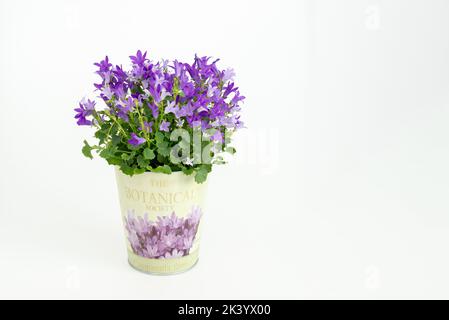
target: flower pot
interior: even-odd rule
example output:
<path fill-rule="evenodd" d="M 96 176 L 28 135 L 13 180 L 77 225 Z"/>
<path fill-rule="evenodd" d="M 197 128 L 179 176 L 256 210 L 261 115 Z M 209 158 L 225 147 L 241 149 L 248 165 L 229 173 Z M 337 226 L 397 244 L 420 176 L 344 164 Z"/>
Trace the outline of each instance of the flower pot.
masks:
<path fill-rule="evenodd" d="M 173 274 L 185 271 L 193 267 L 198 259 L 200 238 L 201 220 L 203 213 L 203 203 L 206 184 L 197 184 L 192 176 L 188 176 L 179 171 L 169 174 L 147 172 L 142 174 L 131 176 L 125 175 L 116 167 L 116 174 L 122 217 L 124 225 L 128 252 L 128 259 L 131 266 L 140 271 L 155 274 Z"/>

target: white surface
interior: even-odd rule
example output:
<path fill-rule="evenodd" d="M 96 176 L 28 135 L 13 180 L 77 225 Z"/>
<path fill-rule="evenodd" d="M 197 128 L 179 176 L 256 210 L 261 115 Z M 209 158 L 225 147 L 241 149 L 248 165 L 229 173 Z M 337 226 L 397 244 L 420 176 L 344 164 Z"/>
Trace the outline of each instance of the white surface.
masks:
<path fill-rule="evenodd" d="M 449 226 L 449 147 L 449 2 L 443 0 L 247 1 L 0 1 L 0 83 L 1 129 L 0 298 L 212 298 L 449 298 L 448 254 Z M 125 63 L 128 55 L 139 49 L 148 49 L 152 57 L 191 59 L 195 53 L 220 57 L 222 65 L 235 67 L 241 92 L 247 97 L 244 114 L 248 129 L 239 136 L 239 154 L 231 165 L 217 169 L 210 180 L 209 199 L 199 264 L 188 273 L 170 277 L 146 276 L 128 267 L 113 171 L 100 158 L 90 162 L 80 154 L 82 139 L 92 132 L 75 126 L 73 109 L 81 97 L 90 92 L 94 79 L 92 63 L 108 54 L 114 63 Z"/>

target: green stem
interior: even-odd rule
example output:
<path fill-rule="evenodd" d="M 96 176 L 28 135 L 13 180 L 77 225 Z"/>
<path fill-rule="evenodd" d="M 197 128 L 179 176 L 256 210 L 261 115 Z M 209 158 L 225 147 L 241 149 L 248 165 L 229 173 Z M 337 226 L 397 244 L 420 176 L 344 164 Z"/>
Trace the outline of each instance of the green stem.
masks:
<path fill-rule="evenodd" d="M 136 109 L 138 114 L 141 126 L 141 128 L 144 134 L 147 141 L 148 146 L 150 147 L 150 140 L 149 133 L 146 128 L 145 125 L 143 117 L 139 109 L 138 105 L 136 105 Z"/>
<path fill-rule="evenodd" d="M 118 125 L 119 129 L 123 133 L 124 137 L 127 137 L 128 136 L 126 132 L 121 125 L 114 116 L 109 113 L 108 116 Z"/>
<path fill-rule="evenodd" d="M 98 114 L 96 110 L 93 110 L 92 114 L 95 119 L 97 122 L 98 123 L 94 123 L 97 128 L 101 128 L 101 122 L 102 122 L 101 118 Z"/>

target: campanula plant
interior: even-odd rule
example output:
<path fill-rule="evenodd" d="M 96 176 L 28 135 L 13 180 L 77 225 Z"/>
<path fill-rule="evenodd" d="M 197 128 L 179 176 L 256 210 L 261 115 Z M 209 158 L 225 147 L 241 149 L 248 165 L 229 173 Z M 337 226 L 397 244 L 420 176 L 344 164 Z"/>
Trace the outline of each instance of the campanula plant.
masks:
<path fill-rule="evenodd" d="M 81 126 L 92 126 L 95 130 L 96 144 L 89 144 L 85 139 L 82 151 L 86 157 L 92 158 L 93 151 L 112 165 L 118 166 L 123 173 L 130 176 L 147 172 L 156 172 L 169 174 L 176 171 L 181 171 L 188 175 L 194 174 L 196 182 L 201 183 L 205 181 L 214 164 L 225 164 L 224 151 L 233 154 L 236 150 L 230 144 L 232 134 L 243 126 L 240 116 L 241 104 L 245 97 L 241 96 L 238 88 L 233 81 L 234 73 L 232 69 L 221 70 L 217 66 L 218 60 L 212 61 L 207 57 L 195 57 L 192 64 L 165 60 L 154 62 L 139 50 L 134 56 L 130 56 L 131 63 L 129 68 L 111 64 L 108 57 L 95 64 L 101 82 L 94 84 L 96 97 L 103 102 L 100 108 L 95 100 L 83 99 L 75 110 L 77 123 Z"/>

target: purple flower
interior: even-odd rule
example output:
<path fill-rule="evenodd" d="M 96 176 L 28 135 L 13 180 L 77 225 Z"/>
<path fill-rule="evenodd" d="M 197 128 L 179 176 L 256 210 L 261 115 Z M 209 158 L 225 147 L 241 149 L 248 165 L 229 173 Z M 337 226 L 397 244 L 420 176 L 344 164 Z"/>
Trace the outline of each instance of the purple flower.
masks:
<path fill-rule="evenodd" d="M 139 126 L 139 130 L 146 131 L 150 133 L 154 132 L 153 131 L 153 125 L 154 125 L 153 121 L 148 122 L 144 121 L 144 128 L 140 127 Z"/>
<path fill-rule="evenodd" d="M 149 220 L 147 213 L 142 217 L 136 217 L 130 211 L 125 219 L 125 228 L 127 232 L 129 243 L 134 253 L 142 257 L 156 259 L 178 258 L 189 254 L 194 242 L 197 233 L 201 215 L 201 209 L 195 206 L 187 217 L 178 217 L 174 212 L 169 216 L 157 216 L 157 222 Z"/>
<path fill-rule="evenodd" d="M 191 125 L 193 128 L 201 127 L 202 123 L 200 120 L 196 120 L 192 122 Z"/>
<path fill-rule="evenodd" d="M 171 227 L 175 229 L 176 229 L 182 226 L 183 222 L 183 219 L 178 218 L 175 213 L 174 211 L 170 217 Z"/>
<path fill-rule="evenodd" d="M 195 64 L 198 69 L 198 73 L 204 78 L 212 77 L 213 76 L 218 74 L 218 71 L 215 64 L 220 60 L 218 59 L 213 62 L 214 63 L 208 64 L 210 57 L 204 57 L 198 58 L 196 55 L 195 60 Z"/>
<path fill-rule="evenodd" d="M 177 117 L 179 118 L 179 109 L 176 105 L 176 102 L 174 101 L 170 101 L 165 108 L 164 114 L 172 113 Z"/>
<path fill-rule="evenodd" d="M 208 97 L 212 98 L 217 99 L 221 93 L 221 92 L 217 87 L 210 85 L 209 85 L 207 93 L 207 97 Z"/>
<path fill-rule="evenodd" d="M 178 258 L 183 256 L 184 254 L 184 252 L 183 251 L 179 251 L 176 249 L 174 249 L 171 253 L 169 252 L 166 253 L 164 257 L 165 258 Z"/>
<path fill-rule="evenodd" d="M 95 101 L 91 101 L 90 99 L 86 99 L 88 100 L 84 102 L 85 108 L 88 110 L 93 111 L 95 107 L 96 103 Z"/>
<path fill-rule="evenodd" d="M 195 225 L 197 225 L 199 222 L 202 215 L 201 210 L 199 207 L 193 207 L 192 211 L 188 218 L 191 223 Z"/>
<path fill-rule="evenodd" d="M 153 117 L 156 118 L 159 116 L 159 110 L 156 104 L 152 103 L 151 102 L 149 106 L 152 112 Z"/>
<path fill-rule="evenodd" d="M 149 230 L 151 226 L 148 222 L 148 214 L 145 214 L 144 217 L 138 217 L 135 223 L 135 228 L 137 232 L 142 233 L 147 233 Z"/>
<path fill-rule="evenodd" d="M 147 141 L 143 138 L 139 137 L 134 133 L 131 133 L 131 139 L 128 140 L 128 143 L 134 146 L 138 146 L 146 142 Z"/>
<path fill-rule="evenodd" d="M 173 63 L 174 75 L 179 78 L 180 77 L 182 76 L 185 71 L 184 70 L 184 65 L 176 60 L 174 60 Z"/>
<path fill-rule="evenodd" d="M 157 258 L 159 255 L 159 250 L 158 246 L 149 245 L 148 244 L 143 252 L 144 257 L 149 258 Z"/>
<path fill-rule="evenodd" d="M 166 98 L 166 97 L 172 95 L 168 92 L 159 84 L 159 85 L 152 87 L 151 85 L 148 89 L 148 91 L 153 98 L 156 103 L 159 103 Z"/>
<path fill-rule="evenodd" d="M 103 60 L 98 63 L 94 63 L 94 65 L 98 67 L 100 69 L 96 72 L 99 73 L 100 75 L 110 70 L 110 67 L 112 67 L 112 65 L 113 64 L 109 63 L 109 59 L 107 55 L 104 60 Z"/>
<path fill-rule="evenodd" d="M 110 87 L 106 86 L 108 87 L 102 87 L 100 97 L 104 100 L 106 101 L 111 100 L 113 96 L 113 92 L 111 91 Z"/>
<path fill-rule="evenodd" d="M 223 98 L 225 98 L 226 99 L 230 93 L 235 92 L 239 89 L 236 87 L 234 87 L 234 83 L 232 82 L 231 82 L 223 89 L 225 89 L 223 93 Z"/>
<path fill-rule="evenodd" d="M 162 243 L 163 241 L 164 246 L 168 248 L 172 248 L 175 246 L 176 242 L 176 236 L 174 233 L 170 233 L 165 235 L 164 234 L 161 238 Z"/>
<path fill-rule="evenodd" d="M 123 84 L 117 84 L 111 88 L 111 92 L 119 99 L 122 100 L 126 100 L 126 97 L 125 88 Z"/>
<path fill-rule="evenodd" d="M 169 216 L 165 216 L 161 217 L 159 216 L 157 219 L 157 225 L 161 228 L 169 227 L 170 225 L 170 218 Z"/>
<path fill-rule="evenodd" d="M 180 243 L 180 247 L 182 247 L 184 249 L 188 250 L 192 247 L 194 239 L 194 236 L 187 236 L 189 237 L 185 237 L 182 239 L 182 243 Z"/>
<path fill-rule="evenodd" d="M 184 120 L 182 119 L 177 119 L 176 122 L 176 126 L 180 128 L 181 127 L 184 125 Z"/>
<path fill-rule="evenodd" d="M 236 91 L 234 96 L 232 100 L 231 101 L 232 104 L 236 104 L 241 101 L 245 99 L 247 97 L 243 96 L 240 96 L 240 92 Z"/>
<path fill-rule="evenodd" d="M 178 114 L 179 117 L 185 117 L 192 116 L 194 111 L 195 111 L 195 106 L 189 101 L 186 105 L 182 106 L 179 111 Z"/>
<path fill-rule="evenodd" d="M 88 116 L 92 115 L 93 112 L 95 107 L 95 102 L 88 99 L 86 102 L 84 99 L 79 103 L 79 108 L 74 109 L 77 113 L 75 116 L 76 119 L 78 119 L 77 122 L 78 125 L 91 125 L 92 121 L 87 119 Z"/>
<path fill-rule="evenodd" d="M 128 115 L 135 105 L 134 99 L 131 97 L 130 97 L 123 102 L 119 103 L 116 105 L 117 111 L 117 115 L 123 120 L 127 122 L 129 119 Z"/>
<path fill-rule="evenodd" d="M 135 252 L 137 252 L 141 250 L 141 247 L 140 240 L 136 232 L 134 231 L 130 231 L 128 238 L 131 246 Z"/>
<path fill-rule="evenodd" d="M 169 132 L 169 128 L 170 124 L 168 121 L 163 120 L 161 124 L 160 125 L 160 131 Z"/>
<path fill-rule="evenodd" d="M 128 75 L 123 69 L 121 66 L 116 66 L 114 70 L 113 69 L 113 73 L 119 83 L 124 84 L 124 82 L 128 80 Z"/>
<path fill-rule="evenodd" d="M 146 57 L 147 53 L 146 51 L 143 55 L 142 53 L 139 49 L 136 54 L 136 56 L 130 56 L 130 58 L 133 64 L 135 64 L 139 66 L 144 66 L 145 61 L 147 61 Z"/>
<path fill-rule="evenodd" d="M 223 73 L 222 81 L 225 83 L 231 80 L 232 81 L 235 75 L 235 73 L 233 69 L 226 69 Z"/>
<path fill-rule="evenodd" d="M 222 143 L 223 141 L 223 137 L 222 133 L 218 130 L 217 129 L 211 137 L 211 140 L 214 141 Z"/>

